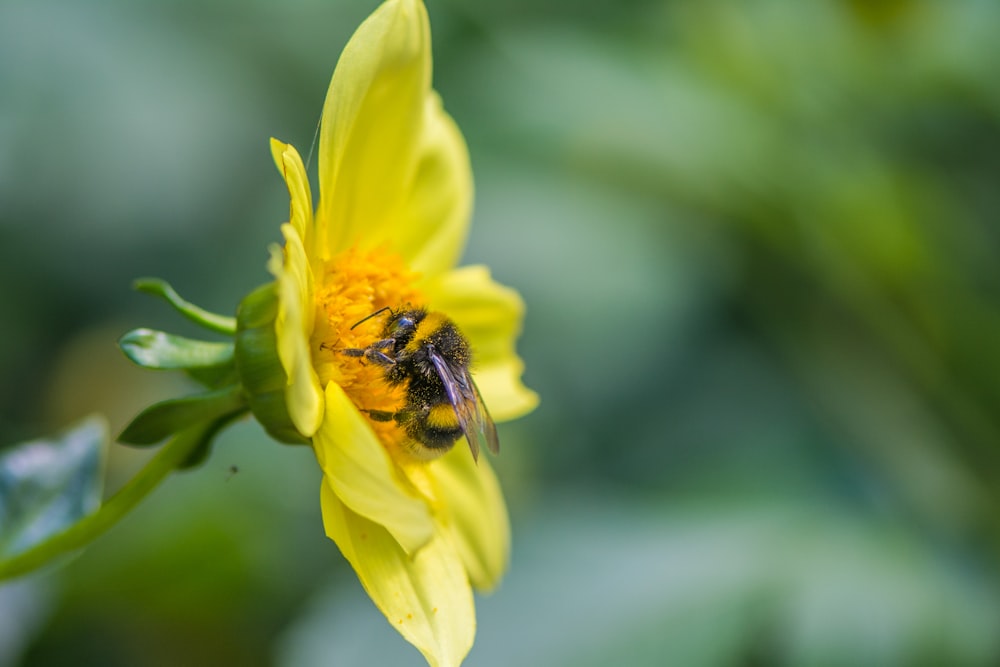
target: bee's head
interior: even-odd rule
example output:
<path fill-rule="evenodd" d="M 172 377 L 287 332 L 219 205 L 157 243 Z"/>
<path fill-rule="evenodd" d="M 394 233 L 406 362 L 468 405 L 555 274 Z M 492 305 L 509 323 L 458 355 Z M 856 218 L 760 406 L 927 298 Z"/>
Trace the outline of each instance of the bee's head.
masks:
<path fill-rule="evenodd" d="M 394 339 L 396 349 L 402 348 L 413 338 L 420 323 L 428 314 L 424 309 L 403 308 L 394 311 L 391 307 L 385 307 L 376 311 L 354 324 L 351 328 L 352 330 L 364 322 L 385 312 L 389 313 L 381 335 L 385 339 Z"/>
<path fill-rule="evenodd" d="M 384 337 L 396 339 L 397 343 L 408 341 L 412 338 L 419 324 L 426 316 L 426 311 L 417 309 L 411 309 L 407 310 L 402 310 L 392 313 L 386 323 L 384 331 Z"/>

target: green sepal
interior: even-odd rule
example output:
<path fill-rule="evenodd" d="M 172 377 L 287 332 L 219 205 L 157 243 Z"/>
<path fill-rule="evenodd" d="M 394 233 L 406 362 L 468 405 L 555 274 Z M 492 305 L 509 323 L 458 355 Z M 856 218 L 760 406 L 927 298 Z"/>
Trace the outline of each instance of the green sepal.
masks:
<path fill-rule="evenodd" d="M 211 390 L 219 389 L 239 382 L 239 378 L 234 365 L 219 366 L 200 368 L 189 368 L 185 369 L 185 374 L 193 380 L 204 387 Z"/>
<path fill-rule="evenodd" d="M 270 283 L 251 292 L 241 303 L 237 312 L 237 330 L 235 338 L 236 365 L 253 414 L 269 434 L 278 441 L 288 444 L 308 444 L 309 440 L 298 432 L 288 413 L 285 392 L 289 381 L 278 356 L 275 324 L 278 308 L 276 283 Z"/>
<path fill-rule="evenodd" d="M 233 335 L 236 330 L 236 318 L 224 316 L 209 312 L 181 298 L 177 293 L 166 281 L 156 278 L 141 278 L 134 281 L 133 286 L 138 291 L 163 298 L 181 314 L 191 321 L 210 330 L 227 335 Z"/>
<path fill-rule="evenodd" d="M 219 390 L 161 402 L 144 409 L 119 435 L 118 441 L 133 445 L 153 445 L 195 424 L 220 418 L 228 414 L 246 410 L 248 406 L 241 387 L 236 385 Z"/>
<path fill-rule="evenodd" d="M 152 369 L 175 370 L 224 366 L 232 363 L 234 352 L 233 342 L 209 342 L 196 340 L 165 333 L 161 331 L 140 328 L 127 333 L 119 339 L 119 346 L 128 358 L 138 365 Z"/>

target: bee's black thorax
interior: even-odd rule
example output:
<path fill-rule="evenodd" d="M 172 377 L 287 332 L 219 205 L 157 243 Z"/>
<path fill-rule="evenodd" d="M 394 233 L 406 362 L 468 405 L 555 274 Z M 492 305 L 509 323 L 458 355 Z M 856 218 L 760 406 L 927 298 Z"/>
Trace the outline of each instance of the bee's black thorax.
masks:
<path fill-rule="evenodd" d="M 392 348 L 395 364 L 386 369 L 386 380 L 392 384 L 401 384 L 418 378 L 437 389 L 439 394 L 443 394 L 443 385 L 430 357 L 432 350 L 451 366 L 463 368 L 469 365 L 471 358 L 468 344 L 452 321 L 437 313 L 429 314 L 422 310 L 401 311 L 387 323 L 384 335 L 394 341 Z"/>

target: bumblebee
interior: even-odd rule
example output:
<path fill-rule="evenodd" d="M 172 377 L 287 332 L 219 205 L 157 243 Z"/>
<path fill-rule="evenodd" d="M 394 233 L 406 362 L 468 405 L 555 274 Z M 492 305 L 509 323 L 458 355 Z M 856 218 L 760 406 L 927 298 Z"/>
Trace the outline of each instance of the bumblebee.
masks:
<path fill-rule="evenodd" d="M 441 313 L 419 309 L 392 309 L 386 306 L 353 325 L 352 329 L 369 319 L 388 312 L 380 339 L 365 348 L 348 348 L 339 350 L 345 355 L 362 358 L 384 368 L 384 379 L 391 386 L 405 386 L 405 404 L 396 411 L 364 410 L 373 421 L 397 422 L 414 445 L 413 452 L 421 458 L 432 459 L 450 450 L 458 438 L 464 436 L 468 443 L 474 459 L 478 460 L 481 440 L 496 455 L 499 451 L 499 440 L 495 425 L 470 374 L 471 353 L 469 344 L 454 323 Z"/>

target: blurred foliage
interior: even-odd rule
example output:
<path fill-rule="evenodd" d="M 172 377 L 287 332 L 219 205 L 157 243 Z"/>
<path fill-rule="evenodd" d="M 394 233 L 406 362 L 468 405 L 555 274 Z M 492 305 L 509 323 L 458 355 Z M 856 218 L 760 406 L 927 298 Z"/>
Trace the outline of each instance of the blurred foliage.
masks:
<path fill-rule="evenodd" d="M 529 307 L 523 346 L 528 382 L 544 399 L 536 415 L 502 428 L 504 454 L 497 463 L 514 512 L 515 562 L 501 590 L 480 604 L 479 638 L 468 665 L 923 665 L 988 665 L 1000 662 L 1000 514 L 1000 263 L 1000 79 L 996 75 L 1000 6 L 985 1 L 630 1 L 469 3 L 428 0 L 435 40 L 435 83 L 468 138 L 477 180 L 476 218 L 467 256 L 522 292 Z M 308 150 L 337 53 L 374 2 L 164 2 L 142 8 L 120 1 L 0 3 L 0 307 L 0 442 L 9 443 L 50 432 L 93 410 L 107 413 L 114 432 L 152 398 L 177 392 L 128 367 L 113 348 L 116 336 L 140 324 L 189 334 L 162 305 L 127 290 L 137 275 L 159 275 L 211 311 L 231 313 L 240 295 L 267 279 L 263 264 L 288 204 L 266 148 L 271 135 Z M 0 590 L 0 616 L 42 619 L 0 636 L 0 661 L 27 665 L 310 664 L 419 664 L 419 657 L 378 618 L 323 533 L 317 506 L 319 476 L 307 452 L 276 447 L 250 424 L 224 437 L 206 467 L 177 476 L 116 530 L 64 570 Z M 135 469 L 143 454 L 116 446 L 109 461 L 112 486 Z"/>
<path fill-rule="evenodd" d="M 53 438 L 18 444 L 17 449 L 9 449 L 0 454 L 0 557 L 6 558 L 23 552 L 65 529 L 96 510 L 101 501 L 105 458 L 109 438 L 102 418 L 92 417 Z"/>

